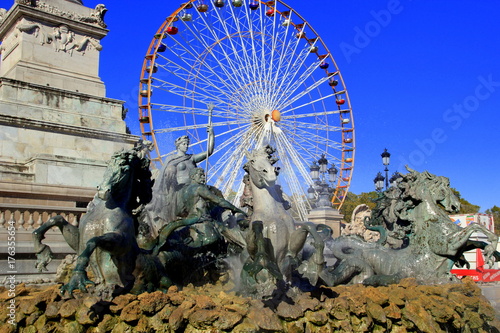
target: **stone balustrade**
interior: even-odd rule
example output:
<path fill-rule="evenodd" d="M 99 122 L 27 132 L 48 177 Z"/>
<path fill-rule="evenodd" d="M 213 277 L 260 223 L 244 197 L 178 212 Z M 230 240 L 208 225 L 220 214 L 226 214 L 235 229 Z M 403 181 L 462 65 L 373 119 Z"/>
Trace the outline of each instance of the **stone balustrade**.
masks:
<path fill-rule="evenodd" d="M 54 254 L 54 260 L 47 266 L 48 272 L 38 272 L 35 268 L 36 256 L 33 243 L 32 232 L 55 215 L 62 215 L 71 224 L 77 226 L 82 216 L 86 213 L 86 208 L 37 205 L 0 203 L 0 263 L 1 267 L 7 267 L 8 257 L 15 258 L 16 282 L 32 282 L 49 281 L 54 279 L 57 268 L 61 261 L 69 254 L 74 254 L 75 252 L 66 242 L 59 229 L 55 227 L 48 231 L 45 235 L 44 243 L 50 246 Z M 8 251 L 12 243 L 11 239 L 8 232 L 12 230 L 11 226 L 15 226 L 15 239 L 14 243 L 15 253 L 11 256 L 12 251 Z M 4 280 L 9 274 L 7 270 L 0 270 L 0 281 Z M 9 239 L 11 244 L 7 244 Z"/>
<path fill-rule="evenodd" d="M 74 226 L 78 226 L 79 221 L 86 211 L 86 208 L 47 206 L 11 204 L 0 203 L 0 230 L 5 229 L 10 225 L 15 225 L 17 231 L 27 230 L 34 230 L 49 220 L 51 216 L 60 215 L 64 216 L 66 220 Z"/>

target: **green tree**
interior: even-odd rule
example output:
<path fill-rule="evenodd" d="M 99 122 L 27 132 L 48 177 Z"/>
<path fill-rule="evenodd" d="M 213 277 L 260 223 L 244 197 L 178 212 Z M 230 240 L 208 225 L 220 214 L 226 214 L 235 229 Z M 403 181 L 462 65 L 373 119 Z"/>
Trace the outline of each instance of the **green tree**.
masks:
<path fill-rule="evenodd" d="M 493 215 L 494 223 L 495 233 L 500 236 L 500 207 L 499 207 L 495 205 L 491 208 L 486 210 L 485 213 Z"/>
<path fill-rule="evenodd" d="M 459 212 L 459 214 L 469 214 L 478 213 L 480 208 L 480 206 L 472 204 L 462 197 L 459 191 L 453 188 L 450 188 L 453 192 L 459 199 L 461 206 Z"/>

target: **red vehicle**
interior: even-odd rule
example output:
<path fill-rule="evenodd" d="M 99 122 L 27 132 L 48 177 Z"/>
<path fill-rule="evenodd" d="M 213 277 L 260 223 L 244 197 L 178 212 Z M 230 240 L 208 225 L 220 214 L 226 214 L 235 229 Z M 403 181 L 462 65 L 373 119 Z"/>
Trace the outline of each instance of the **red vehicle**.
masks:
<path fill-rule="evenodd" d="M 465 255 L 470 264 L 470 268 L 466 269 L 456 268 L 451 270 L 451 273 L 457 275 L 457 277 L 462 278 L 466 276 L 471 276 L 475 282 L 487 282 L 500 281 L 500 269 L 498 269 L 498 264 L 493 265 L 496 267 L 486 268 L 481 248 L 470 251 L 466 252 Z M 487 227 L 490 231 L 494 232 L 494 221 L 492 215 L 484 214 L 462 214 L 458 215 L 451 215 L 450 217 L 453 222 L 463 227 L 465 227 L 471 223 L 478 223 Z M 483 234 L 474 234 L 471 238 L 485 242 L 486 238 Z"/>

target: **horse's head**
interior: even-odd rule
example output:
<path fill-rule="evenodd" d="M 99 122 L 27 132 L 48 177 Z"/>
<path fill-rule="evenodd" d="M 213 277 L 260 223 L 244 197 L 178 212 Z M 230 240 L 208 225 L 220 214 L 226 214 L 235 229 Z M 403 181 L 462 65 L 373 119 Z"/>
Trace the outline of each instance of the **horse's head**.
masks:
<path fill-rule="evenodd" d="M 151 174 L 149 170 L 149 159 L 145 158 L 140 158 L 133 150 L 123 152 L 115 153 L 109 163 L 104 175 L 101 183 L 97 188 L 97 196 L 101 199 L 107 202 L 112 200 L 116 205 L 131 205 L 131 210 L 143 203 L 147 203 L 151 198 L 151 188 L 152 184 L 150 178 Z"/>
<path fill-rule="evenodd" d="M 458 198 L 450 187 L 450 183 L 448 178 L 441 176 L 437 176 L 425 171 L 421 173 L 410 169 L 407 169 L 411 172 L 403 178 L 408 182 L 408 187 L 415 198 L 421 201 L 431 202 L 440 206 L 449 213 L 455 213 L 459 211 L 460 207 L 460 202 Z"/>
<path fill-rule="evenodd" d="M 450 187 L 450 183 L 448 178 L 441 176 L 434 176 L 435 178 L 430 187 L 429 190 L 433 194 L 434 198 L 438 204 L 442 206 L 448 213 L 458 213 L 460 209 L 460 203 L 459 199 L 455 194 Z"/>
<path fill-rule="evenodd" d="M 248 172 L 250 179 L 253 184 L 259 188 L 274 186 L 278 176 L 279 172 L 279 168 L 272 165 L 278 160 L 270 155 L 269 151 L 269 147 L 264 147 L 247 153 L 247 157 L 248 161 L 244 166 L 244 170 Z"/>

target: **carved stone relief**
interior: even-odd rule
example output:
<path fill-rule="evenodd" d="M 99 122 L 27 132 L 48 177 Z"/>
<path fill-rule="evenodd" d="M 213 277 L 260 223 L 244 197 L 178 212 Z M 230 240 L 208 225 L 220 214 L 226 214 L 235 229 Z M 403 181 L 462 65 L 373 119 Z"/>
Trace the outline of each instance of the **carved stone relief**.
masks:
<path fill-rule="evenodd" d="M 0 24 L 2 23 L 6 15 L 7 11 L 8 10 L 4 8 L 0 8 Z"/>
<path fill-rule="evenodd" d="M 20 24 L 16 25 L 18 30 L 23 33 L 33 34 L 37 38 L 38 38 L 41 45 L 47 44 L 51 44 L 56 52 L 65 52 L 71 55 L 76 51 L 84 55 L 86 51 L 93 48 L 98 51 L 102 51 L 102 45 L 94 38 L 83 36 L 78 39 L 76 35 L 67 25 L 63 24 L 58 26 L 54 26 L 50 32 L 50 28 L 42 26 L 40 24 L 27 21 L 28 20 L 23 19 Z"/>
<path fill-rule="evenodd" d="M 106 29 L 106 25 L 104 22 L 104 17 L 107 10 L 104 4 L 98 4 L 89 16 L 83 16 L 74 12 L 62 10 L 57 7 L 42 1 L 24 0 L 16 0 L 16 3 L 27 5 L 31 6 L 48 13 L 71 19 L 77 21 L 94 24 L 98 25 Z"/>

